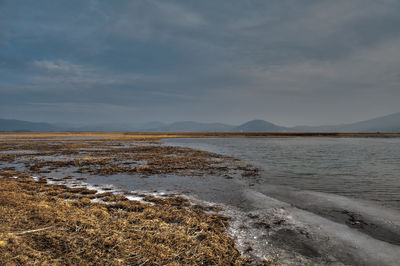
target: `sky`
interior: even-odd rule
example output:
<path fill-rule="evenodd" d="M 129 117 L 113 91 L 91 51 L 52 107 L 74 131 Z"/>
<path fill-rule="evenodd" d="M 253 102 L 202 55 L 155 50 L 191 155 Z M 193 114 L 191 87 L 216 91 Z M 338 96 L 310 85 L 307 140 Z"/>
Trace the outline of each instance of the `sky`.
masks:
<path fill-rule="evenodd" d="M 240 124 L 253 119 L 262 119 L 285 126 L 304 125 L 321 125 L 354 122 L 400 111 L 400 1 L 396 0 L 190 0 L 134 0 L 130 1 L 66 0 L 0 0 L 0 117 L 33 121 L 86 124 L 103 123 L 140 123 L 152 121 L 172 122 L 177 121 L 219 122 L 231 124 Z"/>

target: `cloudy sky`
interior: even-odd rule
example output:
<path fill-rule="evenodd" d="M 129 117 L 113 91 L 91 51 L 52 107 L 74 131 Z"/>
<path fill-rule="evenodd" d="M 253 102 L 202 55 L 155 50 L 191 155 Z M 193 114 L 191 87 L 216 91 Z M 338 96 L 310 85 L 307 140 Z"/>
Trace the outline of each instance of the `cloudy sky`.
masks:
<path fill-rule="evenodd" d="M 130 1 L 64 0 L 0 0 L 0 117 L 37 121 L 80 123 L 136 122 L 157 121 L 171 122 L 186 120 L 239 124 L 252 119 L 262 119 L 283 125 L 315 125 L 357 121 L 400 111 L 400 1 L 396 0 L 204 0 L 134 0 Z"/>

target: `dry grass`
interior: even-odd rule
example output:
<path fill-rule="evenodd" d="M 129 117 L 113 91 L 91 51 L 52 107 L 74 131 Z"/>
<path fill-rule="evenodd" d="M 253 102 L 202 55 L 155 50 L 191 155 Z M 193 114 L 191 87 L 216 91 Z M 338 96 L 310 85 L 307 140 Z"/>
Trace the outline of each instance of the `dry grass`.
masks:
<path fill-rule="evenodd" d="M 184 176 L 211 174 L 224 176 L 227 172 L 227 164 L 235 159 L 205 152 L 182 148 L 156 145 L 157 139 L 165 135 L 146 135 L 115 133 L 100 134 L 84 133 L 79 134 L 59 133 L 7 134 L 7 141 L 0 141 L 0 164 L 0 217 L 0 265 L 155 265 L 200 264 L 215 265 L 234 265 L 250 263 L 241 257 L 232 240 L 226 233 L 227 219 L 216 214 L 217 209 L 192 204 L 180 197 L 169 197 L 161 198 L 142 195 L 146 202 L 130 201 L 123 195 L 117 195 L 110 192 L 98 193 L 94 190 L 83 188 L 71 188 L 64 185 L 47 184 L 46 179 L 34 180 L 28 176 L 70 168 L 79 173 L 108 175 L 118 173 L 127 173 L 137 177 L 150 175 L 175 174 Z M 82 179 L 67 174 L 61 178 L 48 177 L 53 181 Z M 102 139 L 64 139 L 69 136 L 94 137 L 102 137 Z M 245 173 L 251 171 L 247 166 L 239 170 Z M 92 202 L 98 198 L 103 202 Z"/>
<path fill-rule="evenodd" d="M 232 163 L 235 159 L 228 157 L 215 154 L 203 151 L 198 151 L 186 148 L 165 146 L 152 143 L 134 140 L 111 140 L 107 139 L 95 140 L 65 140 L 47 141 L 32 139 L 29 140 L 21 139 L 4 142 L 0 142 L 0 151 L 8 152 L 0 154 L 0 162 L 25 164 L 24 165 L 30 174 L 34 174 L 49 173 L 55 169 L 64 168 L 73 168 L 76 173 L 82 173 L 96 175 L 109 175 L 121 173 L 144 176 L 155 175 L 175 174 L 187 176 L 201 176 L 206 174 L 219 175 L 225 174 L 226 170 L 226 164 Z M 20 151 L 27 151 L 21 154 Z"/>
<path fill-rule="evenodd" d="M 111 197 L 112 203 L 94 203 L 89 200 L 94 196 L 92 191 L 79 190 L 74 191 L 64 186 L 46 184 L 42 182 L 35 182 L 30 178 L 11 179 L 3 176 L 0 180 L 0 265 L 125 265 L 184 264 L 231 265 L 244 263 L 232 240 L 225 233 L 226 219 L 215 214 L 208 214 L 198 208 L 191 208 L 187 200 L 177 197 L 160 199 L 148 197 L 154 204 L 130 201 L 123 197 L 119 198 Z M 63 198 L 67 194 L 76 195 L 79 201 L 68 201 Z M 104 199 L 111 194 L 104 193 Z"/>

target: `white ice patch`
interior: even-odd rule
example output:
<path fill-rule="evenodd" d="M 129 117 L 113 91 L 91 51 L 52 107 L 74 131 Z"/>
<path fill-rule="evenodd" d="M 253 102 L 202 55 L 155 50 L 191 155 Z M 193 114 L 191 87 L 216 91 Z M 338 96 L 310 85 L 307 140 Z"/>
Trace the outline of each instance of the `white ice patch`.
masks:
<path fill-rule="evenodd" d="M 82 182 L 81 181 L 81 186 L 91 190 L 96 190 L 97 192 L 96 194 L 104 193 L 106 192 L 110 192 L 116 194 L 118 191 L 114 186 L 110 185 L 95 186 L 93 185 Z"/>
<path fill-rule="evenodd" d="M 128 200 L 135 201 L 144 202 L 142 197 L 129 195 L 126 195 L 126 197 Z"/>
<path fill-rule="evenodd" d="M 99 198 L 95 198 L 90 200 L 92 201 L 90 202 L 99 203 L 97 202 L 104 203 L 108 204 L 108 202 L 105 202 L 101 199 Z"/>
<path fill-rule="evenodd" d="M 51 180 L 46 179 L 47 183 L 50 184 L 54 184 L 58 183 L 58 182 Z"/>

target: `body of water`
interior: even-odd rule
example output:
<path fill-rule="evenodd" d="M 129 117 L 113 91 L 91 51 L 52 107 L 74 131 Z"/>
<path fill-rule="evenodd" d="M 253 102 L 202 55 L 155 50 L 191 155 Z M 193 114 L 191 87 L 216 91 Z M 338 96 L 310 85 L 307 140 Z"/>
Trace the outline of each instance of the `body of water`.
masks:
<path fill-rule="evenodd" d="M 199 149 L 236 157 L 249 162 L 262 169 L 260 182 L 264 185 L 268 184 L 293 187 L 303 190 L 309 190 L 336 194 L 356 198 L 375 201 L 393 208 L 400 209 L 400 139 L 326 138 L 217 138 L 213 139 L 168 139 L 163 142 L 168 145 L 176 145 Z"/>

